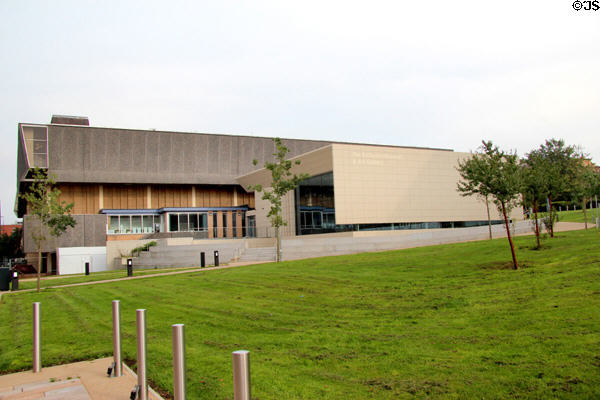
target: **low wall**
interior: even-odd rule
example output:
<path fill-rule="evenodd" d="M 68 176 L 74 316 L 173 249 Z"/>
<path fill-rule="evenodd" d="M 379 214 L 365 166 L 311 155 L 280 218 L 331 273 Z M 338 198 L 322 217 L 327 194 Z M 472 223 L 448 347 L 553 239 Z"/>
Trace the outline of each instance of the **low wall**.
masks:
<path fill-rule="evenodd" d="M 322 235 L 300 236 L 282 239 L 282 259 L 287 260 L 336 255 L 351 254 L 365 252 L 382 251 L 441 244 L 487 239 L 489 236 L 488 225 L 469 228 L 410 230 L 388 231 L 366 231 L 352 232 L 351 237 L 346 234 L 337 236 L 331 235 L 326 236 Z M 530 221 L 520 221 L 515 223 L 511 230 L 511 234 L 532 234 Z M 506 237 L 505 225 L 492 225 L 492 234 L 493 238 Z"/>
<path fill-rule="evenodd" d="M 106 247 L 69 247 L 67 248 L 57 248 L 57 261 L 58 265 L 57 272 L 58 275 L 76 274 L 85 273 L 85 263 L 90 262 L 90 272 L 98 272 L 108 270 L 106 252 Z"/>

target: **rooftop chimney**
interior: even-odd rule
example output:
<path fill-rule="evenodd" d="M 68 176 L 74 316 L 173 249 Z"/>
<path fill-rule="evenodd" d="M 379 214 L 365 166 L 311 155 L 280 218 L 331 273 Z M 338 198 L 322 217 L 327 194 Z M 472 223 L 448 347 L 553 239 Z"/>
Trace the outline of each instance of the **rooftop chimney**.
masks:
<path fill-rule="evenodd" d="M 55 115 L 52 115 L 51 124 L 75 125 L 89 126 L 89 121 L 88 117 L 82 116 Z"/>

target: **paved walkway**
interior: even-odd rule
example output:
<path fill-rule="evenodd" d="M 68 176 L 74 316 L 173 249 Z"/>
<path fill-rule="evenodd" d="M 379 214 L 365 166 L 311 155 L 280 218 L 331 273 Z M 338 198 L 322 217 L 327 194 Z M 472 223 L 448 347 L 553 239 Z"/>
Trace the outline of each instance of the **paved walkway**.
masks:
<path fill-rule="evenodd" d="M 28 371 L 0 376 L 0 400 L 32 400 L 37 399 L 70 400 L 125 400 L 130 398 L 130 393 L 137 383 L 137 375 L 124 364 L 123 376 L 108 378 L 106 371 L 113 361 L 111 357 L 90 361 L 86 361 L 44 368 L 38 373 Z M 164 399 L 150 388 L 148 396 L 150 400 L 162 400 Z"/>

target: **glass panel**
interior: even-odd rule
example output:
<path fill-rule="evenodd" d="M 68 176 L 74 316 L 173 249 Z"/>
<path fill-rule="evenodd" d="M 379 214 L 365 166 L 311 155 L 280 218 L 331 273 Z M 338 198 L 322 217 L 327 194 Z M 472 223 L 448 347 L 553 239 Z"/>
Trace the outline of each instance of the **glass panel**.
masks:
<path fill-rule="evenodd" d="M 313 226 L 316 228 L 320 228 L 322 227 L 322 223 L 321 212 L 316 211 L 318 212 L 313 212 Z"/>
<path fill-rule="evenodd" d="M 152 233 L 154 230 L 154 223 L 153 221 L 154 217 L 152 216 L 143 216 L 142 220 L 143 222 L 143 232 L 146 233 Z"/>
<path fill-rule="evenodd" d="M 207 214 L 199 214 L 200 224 L 199 228 L 203 231 L 207 231 L 208 221 Z"/>
<path fill-rule="evenodd" d="M 131 233 L 130 218 L 130 216 L 124 216 L 124 215 L 119 217 L 120 231 L 120 233 Z"/>
<path fill-rule="evenodd" d="M 232 235 L 234 238 L 237 237 L 237 214 L 238 213 L 234 212 L 232 214 L 232 229 L 233 235 Z"/>
<path fill-rule="evenodd" d="M 306 212 L 304 213 L 305 217 L 305 227 L 312 227 L 312 213 L 310 212 Z"/>
<path fill-rule="evenodd" d="M 218 235 L 217 221 L 218 219 L 217 214 L 215 211 L 213 214 L 213 236 L 216 238 Z"/>
<path fill-rule="evenodd" d="M 110 216 L 109 218 L 109 222 L 108 233 L 119 233 L 119 217 L 117 216 Z"/>
<path fill-rule="evenodd" d="M 188 214 L 179 214 L 179 230 L 182 232 L 186 232 L 189 230 L 188 227 Z"/>
<path fill-rule="evenodd" d="M 142 223 L 141 216 L 136 215 L 131 217 L 132 229 L 132 233 L 142 233 Z"/>
<path fill-rule="evenodd" d="M 178 215 L 176 214 L 169 214 L 169 232 L 175 232 L 179 231 L 178 222 Z"/>
<path fill-rule="evenodd" d="M 227 216 L 226 212 L 224 212 L 222 213 L 223 227 L 223 237 L 227 237 Z"/>
<path fill-rule="evenodd" d="M 198 214 L 189 214 L 189 222 L 190 230 L 193 231 L 197 231 L 199 230 L 198 223 Z"/>

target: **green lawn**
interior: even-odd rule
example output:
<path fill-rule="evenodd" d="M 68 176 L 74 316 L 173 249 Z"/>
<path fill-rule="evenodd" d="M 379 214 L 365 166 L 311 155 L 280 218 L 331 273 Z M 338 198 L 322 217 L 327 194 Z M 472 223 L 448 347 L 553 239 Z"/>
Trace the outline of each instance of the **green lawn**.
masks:
<path fill-rule="evenodd" d="M 101 272 L 94 272 L 87 276 L 83 274 L 65 275 L 58 277 L 43 277 L 40 281 L 40 287 L 47 287 L 72 284 L 76 283 L 89 282 L 127 277 L 127 272 L 125 268 L 121 270 Z M 192 269 L 193 268 L 174 268 L 164 269 L 142 269 L 138 270 L 134 269 L 133 274 L 135 276 L 150 275 L 154 274 Z M 19 283 L 19 288 L 20 290 L 37 288 L 37 281 L 34 279 L 25 281 L 21 280 Z"/>
<path fill-rule="evenodd" d="M 579 209 L 578 210 L 564 211 L 558 212 L 559 221 L 566 222 L 578 222 L 582 223 L 586 221 L 585 220 L 583 210 Z M 587 218 L 588 224 L 595 224 L 596 210 L 594 209 L 587 209 Z"/>
<path fill-rule="evenodd" d="M 542 250 L 534 251 L 534 237 L 516 237 L 517 255 L 523 267 L 519 272 L 510 269 L 510 254 L 506 239 L 288 262 L 88 286 L 57 289 L 3 296 L 0 306 L 0 371 L 5 372 L 31 368 L 31 303 L 42 301 L 43 363 L 47 365 L 111 355 L 111 299 L 121 299 L 125 358 L 135 360 L 135 308 L 147 308 L 149 377 L 161 390 L 172 391 L 171 323 L 186 323 L 188 399 L 232 399 L 231 351 L 242 349 L 251 350 L 252 394 L 259 399 L 401 399 L 424 398 L 447 399 L 484 398 L 489 399 L 600 398 L 600 234 L 594 229 L 559 234 L 553 239 L 547 239 Z"/>

